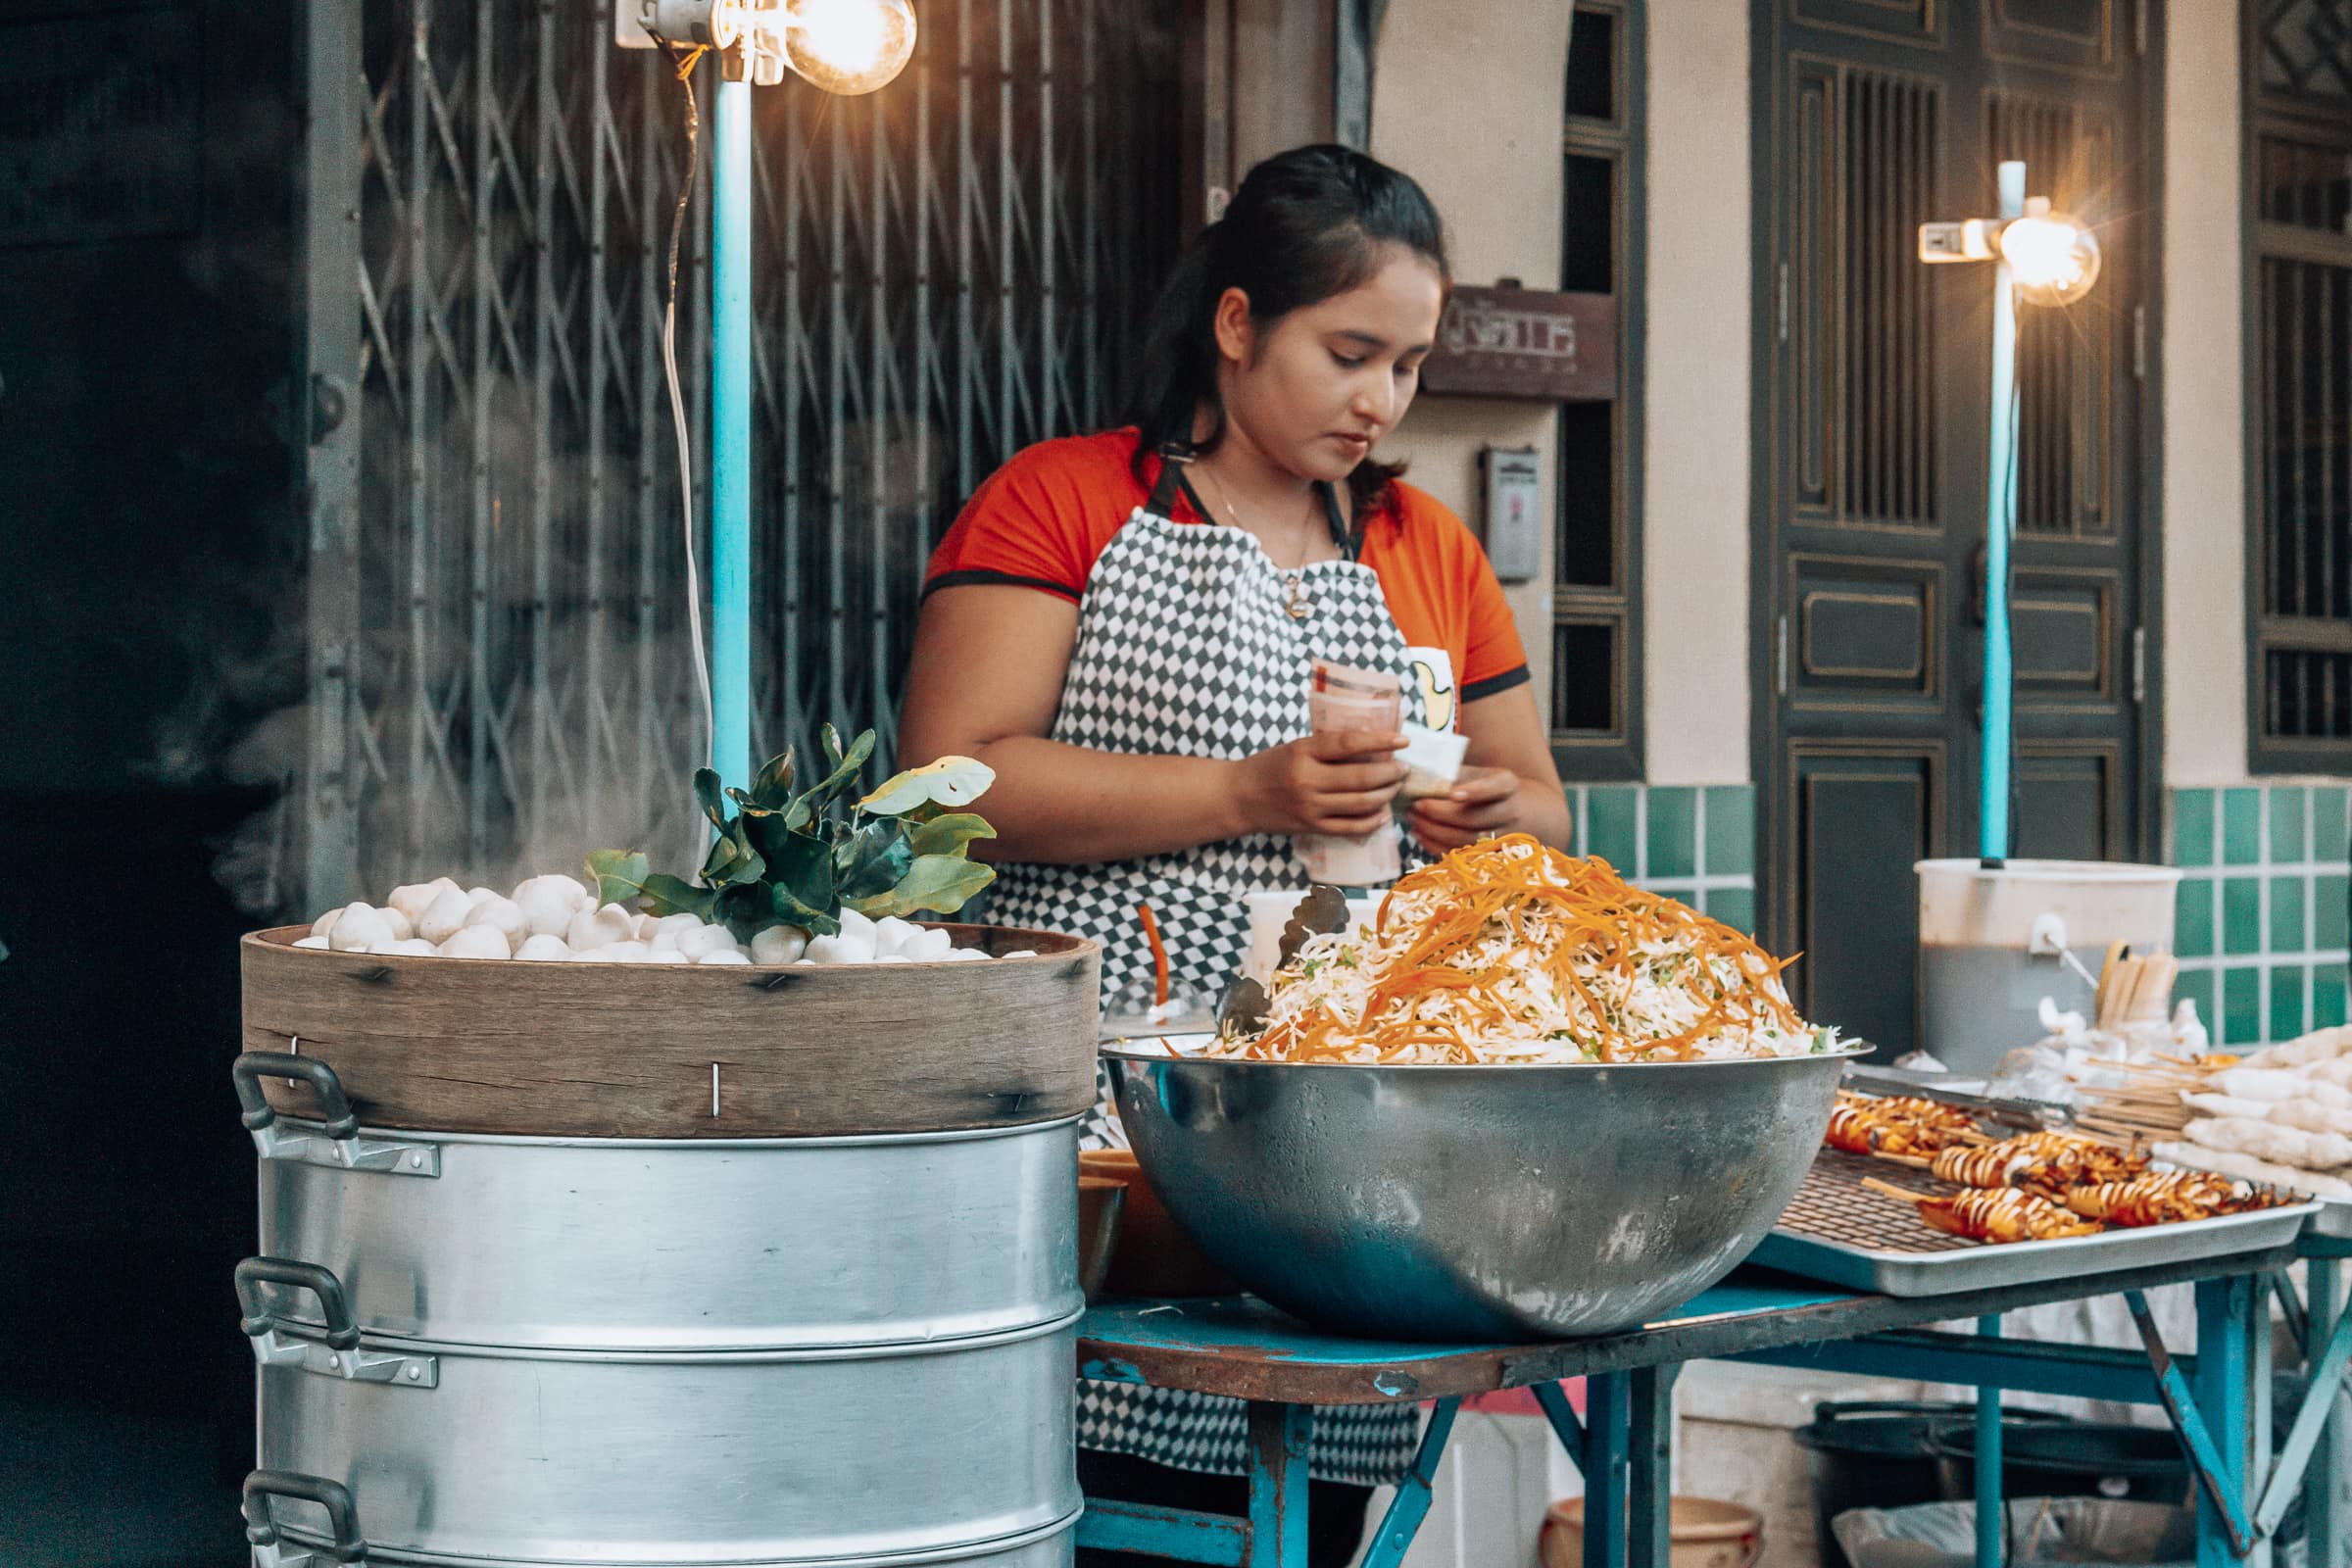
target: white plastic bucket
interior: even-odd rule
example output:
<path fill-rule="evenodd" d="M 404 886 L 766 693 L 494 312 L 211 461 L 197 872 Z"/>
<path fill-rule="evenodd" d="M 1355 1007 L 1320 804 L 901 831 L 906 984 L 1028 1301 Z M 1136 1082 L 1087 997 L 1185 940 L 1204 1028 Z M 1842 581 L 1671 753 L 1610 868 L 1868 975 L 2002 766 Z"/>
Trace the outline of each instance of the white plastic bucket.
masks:
<path fill-rule="evenodd" d="M 2039 1004 L 2046 996 L 2064 1008 L 2088 1012 L 2093 1000 L 2090 986 L 2056 955 L 2062 945 L 2095 975 L 2112 944 L 2126 942 L 2137 956 L 2172 950 L 2179 868 L 2120 862 L 2019 859 L 1988 869 L 1974 858 L 1920 861 L 1921 1046 L 1958 1074 L 1988 1076 L 2007 1053 L 2040 1039 Z"/>

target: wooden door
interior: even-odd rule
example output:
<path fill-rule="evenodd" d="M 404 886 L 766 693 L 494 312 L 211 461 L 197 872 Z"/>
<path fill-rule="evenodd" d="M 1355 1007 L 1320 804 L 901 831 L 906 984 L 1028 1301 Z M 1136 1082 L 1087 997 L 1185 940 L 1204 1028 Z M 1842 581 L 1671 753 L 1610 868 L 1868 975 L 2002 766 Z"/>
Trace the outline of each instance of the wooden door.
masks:
<path fill-rule="evenodd" d="M 1806 1008 L 1900 1054 L 1916 1037 L 1916 859 L 1977 849 L 1992 268 L 1919 264 L 1915 236 L 1920 221 L 1993 214 L 1998 161 L 2027 159 L 2030 188 L 2097 224 L 2107 263 L 2094 294 L 2067 311 L 2027 310 L 2021 328 L 2019 514 L 2012 592 L 2017 655 L 2014 855 L 2095 858 L 2131 857 L 2143 840 L 2139 540 L 2142 302 L 2157 230 L 2147 212 L 2140 20 L 2129 0 L 1759 0 L 1757 37 L 1759 288 L 1757 380 L 1757 730 L 1763 913 L 1770 942 L 1806 956 L 1791 975 Z"/>

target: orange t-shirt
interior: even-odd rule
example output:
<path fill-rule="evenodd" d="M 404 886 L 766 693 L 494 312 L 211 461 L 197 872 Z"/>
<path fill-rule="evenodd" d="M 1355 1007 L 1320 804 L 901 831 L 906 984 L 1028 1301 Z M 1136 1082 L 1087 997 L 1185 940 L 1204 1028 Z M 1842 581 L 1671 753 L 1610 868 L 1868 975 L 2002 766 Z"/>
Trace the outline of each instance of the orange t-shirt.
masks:
<path fill-rule="evenodd" d="M 1045 441 L 1017 453 L 982 485 L 963 509 L 930 559 L 924 591 L 974 583 L 1023 586 L 1080 601 L 1098 557 L 1150 493 L 1131 468 L 1139 435 L 1130 428 Z M 1478 540 L 1446 507 L 1420 490 L 1398 482 L 1395 502 L 1366 523 L 1357 559 L 1377 575 L 1389 609 L 1407 645 L 1447 651 L 1463 704 L 1505 691 L 1531 678 L 1511 612 Z M 1203 523 L 1180 486 L 1173 521 Z"/>

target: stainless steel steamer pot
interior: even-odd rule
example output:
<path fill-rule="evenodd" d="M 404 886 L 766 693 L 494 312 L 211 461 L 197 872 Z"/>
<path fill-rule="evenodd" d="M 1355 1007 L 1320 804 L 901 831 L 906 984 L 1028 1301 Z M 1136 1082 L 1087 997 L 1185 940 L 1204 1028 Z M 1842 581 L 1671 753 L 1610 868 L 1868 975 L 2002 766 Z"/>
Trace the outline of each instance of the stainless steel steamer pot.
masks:
<path fill-rule="evenodd" d="M 849 1349 L 661 1355 L 498 1350 L 401 1341 L 398 1360 L 430 1363 L 422 1382 L 355 1380 L 288 1359 L 262 1368 L 260 1463 L 270 1469 L 334 1479 L 349 1488 L 369 1549 L 496 1562 L 695 1564 L 794 1562 L 966 1548 L 1056 1525 L 1082 1506 L 1073 1472 L 1075 1318 L 973 1341 Z M 345 1359 L 384 1349 L 367 1338 Z"/>
<path fill-rule="evenodd" d="M 1074 1121 L 962 1132 L 846 1138 L 672 1141 L 550 1139 L 420 1133 L 368 1133 L 369 1145 L 394 1150 L 377 1170 L 343 1166 L 320 1124 L 280 1119 L 278 1146 L 317 1154 L 259 1162 L 262 1252 L 325 1266 L 342 1283 L 358 1325 L 367 1333 L 471 1345 L 560 1349 L 726 1350 L 925 1342 L 1027 1328 L 1077 1312 Z M 278 1316 L 316 1328 L 321 1321 L 316 1295 L 287 1292 L 273 1303 Z"/>

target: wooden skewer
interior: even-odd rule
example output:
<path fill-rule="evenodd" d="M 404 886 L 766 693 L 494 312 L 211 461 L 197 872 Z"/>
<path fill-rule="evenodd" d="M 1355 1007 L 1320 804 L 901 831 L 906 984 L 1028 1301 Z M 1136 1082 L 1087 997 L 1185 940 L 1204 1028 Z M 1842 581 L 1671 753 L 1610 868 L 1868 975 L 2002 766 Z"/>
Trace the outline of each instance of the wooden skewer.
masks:
<path fill-rule="evenodd" d="M 1932 1158 L 1927 1156 L 1879 1154 L 1877 1157 L 1887 1162 L 1919 1169 L 1932 1169 L 1934 1162 Z"/>
<path fill-rule="evenodd" d="M 1933 1200 L 1928 1195 L 1916 1194 L 1874 1178 L 1866 1178 L 1858 1185 L 1876 1194 L 1909 1203 L 1916 1204 Z"/>

